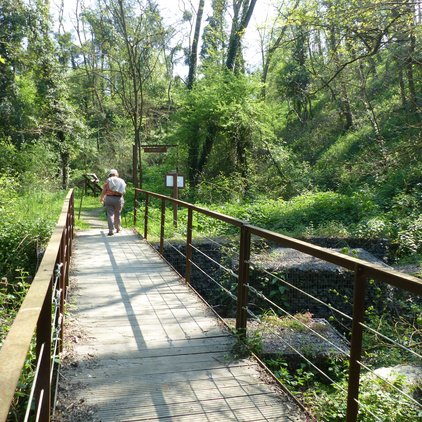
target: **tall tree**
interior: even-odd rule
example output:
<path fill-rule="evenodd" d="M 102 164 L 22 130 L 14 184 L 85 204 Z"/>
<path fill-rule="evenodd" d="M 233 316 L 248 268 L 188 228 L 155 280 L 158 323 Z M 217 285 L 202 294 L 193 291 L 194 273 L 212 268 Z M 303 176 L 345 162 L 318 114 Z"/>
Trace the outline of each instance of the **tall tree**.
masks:
<path fill-rule="evenodd" d="M 61 182 L 63 189 L 67 188 L 69 181 L 71 143 L 77 126 L 73 108 L 69 101 L 68 92 L 64 77 L 64 73 L 59 61 L 59 57 L 54 43 L 50 35 L 49 2 L 38 1 L 35 17 L 37 24 L 29 38 L 29 51 L 33 58 L 35 71 L 37 76 L 36 83 L 38 104 L 41 121 L 37 129 L 40 134 L 52 137 L 52 141 L 58 151 L 61 165 Z"/>
<path fill-rule="evenodd" d="M 262 70 L 262 77 L 261 75 L 262 87 L 261 94 L 264 99 L 266 95 L 266 87 L 268 74 L 274 55 L 279 48 L 286 36 L 286 33 L 289 26 L 285 23 L 299 6 L 300 0 L 296 0 L 292 7 L 284 11 L 282 7 L 280 6 L 277 11 L 277 16 L 274 24 L 270 29 L 268 40 L 266 40 L 265 34 L 260 33 L 261 39 Z M 277 23 L 283 21 L 282 25 L 278 27 Z"/>
<path fill-rule="evenodd" d="M 142 130 L 146 113 L 148 92 L 148 88 L 161 61 L 164 61 L 163 48 L 167 45 L 166 34 L 156 5 L 152 1 L 105 0 L 103 9 L 99 9 L 100 14 L 95 16 L 95 20 L 89 22 L 91 31 L 97 39 L 103 39 L 108 47 L 101 50 L 107 64 L 102 75 L 106 79 L 112 93 L 119 98 L 126 115 L 130 119 L 134 133 L 132 173 L 133 181 L 135 186 L 142 186 L 141 149 Z"/>
<path fill-rule="evenodd" d="M 198 45 L 200 37 L 200 32 L 201 24 L 203 13 L 205 0 L 199 0 L 198 10 L 197 10 L 195 27 L 189 59 L 189 69 L 187 83 L 187 88 L 191 90 L 196 77 L 196 72 L 198 56 Z"/>
<path fill-rule="evenodd" d="M 24 126 L 23 128 L 24 112 L 20 98 L 17 82 L 17 76 L 25 65 L 23 44 L 24 38 L 28 35 L 31 24 L 30 16 L 31 10 L 20 0 L 16 1 L 4 0 L 0 8 L 0 137 L 11 137 L 14 143 L 21 143 L 23 140 Z"/>
<path fill-rule="evenodd" d="M 256 2 L 256 0 L 233 0 L 233 14 L 232 23 L 227 53 L 226 66 L 229 70 L 235 70 L 236 58 L 237 60 L 241 47 L 241 41 L 252 16 Z"/>

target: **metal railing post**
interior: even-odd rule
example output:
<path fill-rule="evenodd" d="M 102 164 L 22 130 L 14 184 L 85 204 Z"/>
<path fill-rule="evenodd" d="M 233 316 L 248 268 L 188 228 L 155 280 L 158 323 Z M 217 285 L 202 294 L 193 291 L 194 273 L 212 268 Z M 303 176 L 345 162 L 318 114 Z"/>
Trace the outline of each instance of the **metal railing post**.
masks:
<path fill-rule="evenodd" d="M 164 245 L 165 225 L 165 212 L 166 208 L 165 199 L 162 199 L 161 212 L 161 221 L 160 240 L 160 252 L 163 256 L 164 250 Z"/>
<path fill-rule="evenodd" d="M 75 239 L 74 238 L 74 191 L 73 191 L 70 198 L 69 210 L 70 218 L 70 232 L 71 240 Z M 70 242 L 70 255 L 72 255 L 72 242 Z"/>
<path fill-rule="evenodd" d="M 192 248 L 192 234 L 193 214 L 193 210 L 190 208 L 188 208 L 187 232 L 186 249 L 186 262 L 185 279 L 188 284 L 190 283 L 191 275 L 191 270 Z"/>
<path fill-rule="evenodd" d="M 364 320 L 365 306 L 366 276 L 362 267 L 357 264 L 355 271 L 354 295 L 353 304 L 353 310 L 352 331 L 350 356 L 349 375 L 346 420 L 348 422 L 356 422 L 357 420 L 359 407 L 358 402 L 360 378 L 360 366 L 359 362 L 361 358 L 362 350 L 362 345 L 363 329 L 362 324 Z"/>
<path fill-rule="evenodd" d="M 145 205 L 144 225 L 144 238 L 147 239 L 148 233 L 148 222 L 149 204 L 149 196 L 150 195 L 146 194 Z"/>
<path fill-rule="evenodd" d="M 137 218 L 137 199 L 138 193 L 135 187 L 134 192 L 134 205 L 133 222 L 133 223 L 136 228 Z"/>
<path fill-rule="evenodd" d="M 65 228 L 64 234 L 63 232 L 64 239 L 64 243 L 65 245 L 63 255 L 64 256 L 63 261 L 63 273 L 64 283 L 67 290 L 68 284 L 69 286 L 68 269 L 68 264 L 70 256 L 69 251 L 70 253 L 70 246 L 71 240 L 68 232 Z"/>
<path fill-rule="evenodd" d="M 56 269 L 59 273 L 59 279 L 58 288 L 61 289 L 60 304 L 60 313 L 62 316 L 61 320 L 60 333 L 60 342 L 59 351 L 62 352 L 64 343 L 64 324 L 65 304 L 65 300 L 67 292 L 67 289 L 65 277 L 65 260 L 64 251 L 65 237 L 63 232 L 62 236 L 59 256 L 59 260 L 58 264 L 61 264 L 60 268 Z M 57 294 L 54 291 L 53 294 Z"/>
<path fill-rule="evenodd" d="M 52 328 L 51 324 L 52 304 L 52 287 L 53 281 L 51 277 L 50 282 L 37 323 L 36 336 L 36 354 L 39 361 L 39 372 L 35 390 L 36 410 L 39 406 L 39 420 L 46 422 L 50 422 L 51 392 L 50 374 L 51 368 L 51 361 L 50 357 L 51 353 L 51 336 Z"/>
<path fill-rule="evenodd" d="M 242 224 L 240 234 L 240 245 L 239 262 L 238 285 L 237 304 L 236 325 L 236 329 L 242 337 L 246 336 L 247 322 L 247 312 L 248 290 L 247 286 L 249 277 L 249 270 L 250 248 L 251 236 L 247 226 Z"/>

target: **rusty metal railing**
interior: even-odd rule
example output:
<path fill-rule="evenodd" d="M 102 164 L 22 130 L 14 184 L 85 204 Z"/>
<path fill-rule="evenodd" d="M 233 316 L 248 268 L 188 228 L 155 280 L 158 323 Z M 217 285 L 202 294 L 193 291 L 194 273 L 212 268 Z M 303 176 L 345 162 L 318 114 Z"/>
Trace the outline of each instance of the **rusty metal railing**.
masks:
<path fill-rule="evenodd" d="M 69 280 L 69 266 L 72 247 L 74 216 L 74 200 L 73 189 L 67 195 L 56 227 L 51 237 L 38 270 L 0 351 L 0 421 L 6 421 L 25 362 L 35 334 L 36 350 L 36 370 L 33 388 L 33 394 L 35 401 L 35 414 L 33 419 L 45 422 L 50 420 L 52 404 L 53 360 L 53 353 L 57 350 L 61 351 L 63 346 L 63 330 L 66 294 Z"/>
<path fill-rule="evenodd" d="M 186 264 L 185 279 L 188 284 L 191 280 L 192 256 L 192 225 L 194 212 L 222 221 L 238 228 L 240 236 L 238 253 L 239 257 L 237 299 L 236 328 L 242 335 L 246 334 L 248 314 L 248 293 L 251 289 L 249 282 L 251 243 L 251 237 L 255 236 L 298 251 L 344 268 L 354 273 L 353 307 L 349 367 L 347 399 L 347 422 L 353 422 L 357 421 L 359 410 L 359 392 L 362 350 L 362 339 L 364 324 L 366 289 L 369 279 L 379 280 L 395 287 L 422 296 L 422 281 L 418 278 L 384 268 L 378 265 L 305 242 L 257 227 L 251 225 L 247 222 L 193 205 L 189 203 L 142 189 L 135 189 L 134 224 L 137 220 L 137 207 L 141 203 L 139 199 L 140 195 L 145 195 L 144 216 L 144 238 L 148 239 L 148 231 L 149 211 L 151 198 L 155 198 L 161 201 L 160 242 L 159 252 L 163 254 L 165 233 L 166 203 L 174 203 L 182 208 L 186 208 L 188 213 L 186 232 Z"/>

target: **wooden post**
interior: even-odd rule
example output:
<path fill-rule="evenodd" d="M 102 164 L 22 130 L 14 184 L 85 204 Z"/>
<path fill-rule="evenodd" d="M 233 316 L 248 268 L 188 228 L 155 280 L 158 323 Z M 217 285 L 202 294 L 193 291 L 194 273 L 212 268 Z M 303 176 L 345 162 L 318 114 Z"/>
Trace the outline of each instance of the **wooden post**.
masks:
<path fill-rule="evenodd" d="M 350 355 L 349 376 L 346 421 L 349 422 L 356 422 L 357 420 L 359 407 L 358 404 L 360 377 L 360 364 L 357 362 L 361 360 L 363 328 L 361 324 L 364 322 L 365 304 L 366 277 L 364 273 L 363 268 L 357 265 L 355 271 L 354 295 L 353 304 L 353 311 L 352 330 Z"/>
<path fill-rule="evenodd" d="M 248 289 L 246 285 L 248 284 L 249 274 L 250 245 L 251 237 L 250 233 L 246 225 L 242 225 L 240 233 L 240 246 L 239 261 L 238 284 L 237 309 L 236 322 L 236 329 L 242 337 L 246 336 L 247 322 L 247 309 L 246 311 L 248 296 Z"/>
<path fill-rule="evenodd" d="M 185 279 L 188 284 L 190 283 L 191 275 L 191 270 L 192 248 L 192 230 L 193 216 L 193 212 L 192 208 L 188 208 L 187 232 L 186 251 L 186 262 Z"/>
<path fill-rule="evenodd" d="M 176 171 L 173 175 L 173 197 L 174 199 L 178 199 L 178 174 Z M 177 228 L 178 214 L 178 207 L 177 203 L 173 202 L 173 219 L 174 227 Z"/>

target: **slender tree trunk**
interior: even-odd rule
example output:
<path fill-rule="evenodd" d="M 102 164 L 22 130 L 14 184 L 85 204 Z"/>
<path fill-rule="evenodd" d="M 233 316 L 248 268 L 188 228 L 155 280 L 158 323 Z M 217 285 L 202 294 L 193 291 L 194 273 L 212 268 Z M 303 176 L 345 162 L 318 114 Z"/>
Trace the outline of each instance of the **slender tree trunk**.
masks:
<path fill-rule="evenodd" d="M 199 158 L 195 176 L 195 186 L 198 182 L 199 176 L 202 172 L 207 162 L 208 158 L 210 154 L 216 137 L 218 129 L 216 125 L 212 122 L 209 122 L 207 130 L 207 135 Z"/>
<path fill-rule="evenodd" d="M 243 192 L 245 195 L 249 192 L 248 173 L 247 149 L 248 145 L 248 133 L 244 128 L 240 127 L 238 131 L 236 143 L 237 167 L 242 179 L 243 183 Z"/>
<path fill-rule="evenodd" d="M 416 113 L 417 109 L 417 98 L 415 85 L 414 80 L 413 64 L 414 60 L 413 58 L 416 46 L 416 38 L 412 31 L 410 35 L 410 41 L 407 60 L 406 63 L 406 70 L 408 83 L 409 93 L 409 98 L 410 102 L 411 110 Z"/>
<path fill-rule="evenodd" d="M 136 188 L 140 187 L 139 179 L 138 178 L 139 156 L 140 134 L 140 129 L 138 124 L 137 117 L 136 116 L 134 123 L 133 122 L 134 132 L 134 138 L 132 164 L 133 164 L 132 173 L 133 183 Z"/>
<path fill-rule="evenodd" d="M 65 135 L 63 131 L 59 131 L 57 134 L 58 142 L 59 140 L 60 156 L 61 167 L 62 185 L 62 189 L 67 189 L 69 182 L 70 155 L 69 150 L 66 143 Z"/>
<path fill-rule="evenodd" d="M 339 91 L 340 101 L 339 108 L 340 115 L 345 121 L 344 129 L 347 130 L 353 126 L 353 118 L 350 101 L 346 85 L 342 74 L 338 75 L 339 85 Z M 333 22 L 330 27 L 329 44 L 334 60 L 335 66 L 339 69 L 341 61 L 337 45 L 337 39 L 336 28 Z M 328 8 L 332 7 L 331 2 L 328 2 Z"/>
<path fill-rule="evenodd" d="M 362 62 L 360 60 L 358 68 L 358 76 L 360 81 L 360 85 L 361 101 L 363 102 L 368 119 L 370 122 L 375 134 L 375 139 L 379 147 L 381 154 L 384 171 L 388 169 L 389 165 L 389 158 L 387 152 L 385 140 L 381 132 L 380 126 L 374 109 L 368 95 L 366 87 L 366 78 L 365 76 Z"/>
<path fill-rule="evenodd" d="M 241 39 L 248 25 L 250 20 L 257 0 L 234 0 L 233 5 L 234 13 L 228 49 L 227 53 L 226 66 L 229 70 L 233 71 L 235 67 L 236 60 L 239 49 L 241 45 Z M 240 11 L 243 6 L 242 17 L 239 19 Z"/>
<path fill-rule="evenodd" d="M 264 99 L 266 95 L 266 84 L 268 73 L 274 54 L 279 47 L 281 43 L 284 38 L 288 26 L 284 25 L 280 30 L 279 34 L 275 41 L 269 47 L 266 56 L 264 56 L 263 64 L 263 68 L 261 80 L 262 84 L 261 95 Z M 296 1 L 292 9 L 293 12 L 298 7 L 300 0 L 296 0 Z M 290 12 L 286 18 L 290 17 L 291 12 Z"/>
<path fill-rule="evenodd" d="M 196 23 L 195 28 L 190 57 L 189 58 L 189 70 L 187 84 L 187 88 L 192 89 L 193 84 L 196 78 L 196 73 L 198 50 L 198 45 L 200 33 L 201 23 L 203 14 L 204 4 L 204 0 L 200 0 L 199 3 L 196 19 Z"/>
<path fill-rule="evenodd" d="M 397 58 L 396 63 L 397 63 L 398 75 L 399 82 L 400 92 L 401 103 L 403 108 L 406 108 L 407 102 L 406 96 L 406 92 L 403 72 L 402 63 L 401 64 Z"/>
<path fill-rule="evenodd" d="M 189 183 L 191 187 L 195 187 L 197 178 L 198 167 L 199 145 L 199 127 L 195 126 L 193 129 L 193 133 L 189 140 L 188 149 L 188 177 Z"/>

